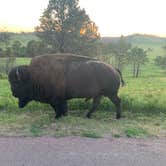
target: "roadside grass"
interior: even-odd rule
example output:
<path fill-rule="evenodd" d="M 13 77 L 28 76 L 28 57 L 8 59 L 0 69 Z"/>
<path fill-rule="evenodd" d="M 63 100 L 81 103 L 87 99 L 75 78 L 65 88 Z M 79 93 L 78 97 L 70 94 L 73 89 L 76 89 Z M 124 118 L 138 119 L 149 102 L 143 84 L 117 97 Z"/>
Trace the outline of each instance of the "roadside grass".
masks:
<path fill-rule="evenodd" d="M 88 132 L 81 133 L 83 134 L 81 136 L 85 137 L 94 138 L 101 138 L 103 137 L 99 134 L 95 132 L 88 131 Z"/>
<path fill-rule="evenodd" d="M 142 128 L 134 127 L 130 127 L 125 129 L 125 133 L 127 137 L 139 137 L 144 136 L 144 137 L 149 135 L 149 133 L 147 132 L 148 131 Z"/>
<path fill-rule="evenodd" d="M 40 109 L 32 111 L 14 112 L 9 111 L 0 112 L 0 135 L 3 136 L 53 136 L 58 137 L 74 135 L 77 136 L 82 136 L 94 138 L 98 138 L 103 137 L 107 135 L 111 135 L 115 137 L 136 137 L 140 138 L 151 137 L 166 137 L 166 114 L 153 115 L 153 113 L 146 115 L 139 113 L 124 111 L 123 114 L 124 117 L 120 120 L 115 120 L 115 114 L 112 110 L 112 112 L 98 110 L 94 115 L 92 119 L 88 119 L 84 117 L 85 112 L 77 111 L 70 111 L 68 116 L 61 118 L 63 119 L 55 120 L 54 117 L 54 113 L 51 109 L 45 110 L 39 110 Z M 79 114 L 79 116 L 75 114 Z"/>
<path fill-rule="evenodd" d="M 119 94 L 122 100 L 123 115 L 122 119 L 118 120 L 115 119 L 115 109 L 112 103 L 107 98 L 103 98 L 98 110 L 93 114 L 92 119 L 87 119 L 85 116 L 88 111 L 91 107 L 91 99 L 87 102 L 81 99 L 69 100 L 69 115 L 58 120 L 54 119 L 55 115 L 53 109 L 49 105 L 36 102 L 31 102 L 23 109 L 18 109 L 17 100 L 11 94 L 10 87 L 7 80 L 0 80 L 0 135 L 7 136 L 41 136 L 46 135 L 58 137 L 73 135 L 95 138 L 103 137 L 107 135 L 111 135 L 116 138 L 121 137 L 135 137 L 139 138 L 152 137 L 166 137 L 166 105 L 165 107 L 166 99 L 166 78 L 162 75 L 159 77 L 141 77 L 137 79 L 131 78 L 129 77 L 125 79 L 127 83 L 125 87 L 121 88 Z"/>

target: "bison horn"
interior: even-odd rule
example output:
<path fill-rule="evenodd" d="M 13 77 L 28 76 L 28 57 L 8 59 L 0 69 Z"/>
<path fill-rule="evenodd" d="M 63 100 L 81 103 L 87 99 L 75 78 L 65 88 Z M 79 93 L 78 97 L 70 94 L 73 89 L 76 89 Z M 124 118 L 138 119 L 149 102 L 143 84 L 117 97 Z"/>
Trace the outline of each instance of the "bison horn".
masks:
<path fill-rule="evenodd" d="M 16 75 L 18 80 L 20 80 L 20 76 L 18 68 L 16 70 Z"/>

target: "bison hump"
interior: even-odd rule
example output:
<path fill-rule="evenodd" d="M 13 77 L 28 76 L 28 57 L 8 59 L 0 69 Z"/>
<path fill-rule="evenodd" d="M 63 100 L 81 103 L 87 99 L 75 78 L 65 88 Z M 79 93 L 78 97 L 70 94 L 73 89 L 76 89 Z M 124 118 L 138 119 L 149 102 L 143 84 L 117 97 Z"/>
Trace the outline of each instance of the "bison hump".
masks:
<path fill-rule="evenodd" d="M 49 54 L 38 56 L 36 56 L 36 57 L 32 59 L 31 64 L 34 63 L 41 63 L 41 61 L 63 61 L 67 63 L 67 62 L 69 63 L 75 61 L 81 61 L 79 62 L 83 61 L 94 60 L 97 60 L 89 57 L 77 55 L 68 53 L 59 53 L 57 54 Z"/>
<path fill-rule="evenodd" d="M 65 72 L 66 68 L 65 67 L 64 62 L 59 62 L 54 60 L 44 59 L 42 59 L 42 58 L 37 61 L 33 61 L 30 66 L 31 74 L 32 72 L 33 79 L 36 84 L 40 84 L 40 85 L 47 94 L 47 90 L 48 91 L 57 96 L 57 97 L 61 97 L 65 96 L 65 85 L 66 81 L 65 76 Z"/>

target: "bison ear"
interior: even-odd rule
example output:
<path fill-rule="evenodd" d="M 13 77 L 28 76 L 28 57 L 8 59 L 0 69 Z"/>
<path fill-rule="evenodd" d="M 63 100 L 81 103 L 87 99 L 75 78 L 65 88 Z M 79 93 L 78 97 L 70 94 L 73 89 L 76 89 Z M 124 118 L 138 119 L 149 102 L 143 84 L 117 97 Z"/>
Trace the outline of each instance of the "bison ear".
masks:
<path fill-rule="evenodd" d="M 29 69 L 28 71 L 28 66 L 19 66 L 21 67 L 17 67 L 16 70 L 16 77 L 17 81 L 24 81 L 22 82 L 27 81 L 30 79 Z"/>

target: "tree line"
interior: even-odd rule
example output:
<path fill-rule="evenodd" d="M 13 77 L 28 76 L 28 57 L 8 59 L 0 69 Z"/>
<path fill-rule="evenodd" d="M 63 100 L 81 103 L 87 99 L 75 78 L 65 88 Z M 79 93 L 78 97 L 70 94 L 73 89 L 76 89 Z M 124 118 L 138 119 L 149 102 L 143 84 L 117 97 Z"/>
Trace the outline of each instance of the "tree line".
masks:
<path fill-rule="evenodd" d="M 121 36 L 117 42 L 111 42 L 105 43 L 100 41 L 99 39 L 97 43 L 96 41 L 96 50 L 97 50 L 93 56 L 94 56 L 101 60 L 112 64 L 117 68 L 123 71 L 124 66 L 128 64 L 132 64 L 133 68 L 133 77 L 138 77 L 141 65 L 147 62 L 148 62 L 148 50 L 143 50 L 142 48 L 136 47 L 132 47 L 131 43 L 128 43 L 125 38 L 125 37 Z M 22 44 L 21 42 L 17 40 L 12 42 L 10 45 L 8 44 L 10 40 L 10 33 L 0 33 L 0 41 L 6 44 L 0 50 L 0 57 L 8 57 L 7 60 L 5 69 L 6 73 L 7 73 L 10 68 L 13 64 L 15 59 L 15 57 L 32 57 L 46 53 L 53 53 L 57 52 L 51 47 L 48 47 L 48 46 L 44 41 L 40 40 L 30 40 L 27 44 L 27 45 Z"/>
<path fill-rule="evenodd" d="M 156 65 L 157 65 L 166 72 L 166 46 L 161 47 L 163 48 L 165 53 L 164 56 L 157 56 L 155 60 Z"/>

